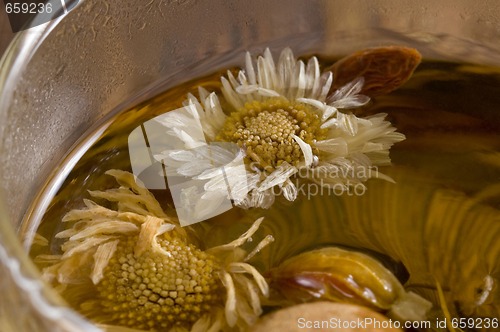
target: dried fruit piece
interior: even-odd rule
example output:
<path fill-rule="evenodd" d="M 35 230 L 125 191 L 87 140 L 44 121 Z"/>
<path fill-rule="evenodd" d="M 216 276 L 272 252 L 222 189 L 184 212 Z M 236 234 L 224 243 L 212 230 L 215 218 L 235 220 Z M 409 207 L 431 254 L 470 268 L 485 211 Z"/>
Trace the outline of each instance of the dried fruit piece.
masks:
<path fill-rule="evenodd" d="M 416 49 L 412 48 L 397 46 L 387 46 L 389 47 L 371 48 L 359 51 L 345 57 L 334 63 L 328 70 L 332 71 L 334 80 L 330 92 L 332 92 L 357 78 L 364 77 L 364 85 L 359 93 L 371 96 L 386 94 L 398 88 L 410 78 L 414 71 L 421 61 L 422 56 Z"/>
<path fill-rule="evenodd" d="M 273 286 L 280 290 L 285 297 L 299 298 L 304 302 L 313 299 L 318 299 L 349 302 L 365 305 L 376 309 L 387 310 L 404 291 L 402 286 L 392 273 L 376 260 L 364 254 L 332 247 L 328 247 L 303 253 L 286 261 L 271 272 Z"/>
<path fill-rule="evenodd" d="M 320 300 L 325 300 L 350 303 L 363 305 L 379 311 L 389 311 L 396 318 L 404 320 L 416 320 L 425 318 L 426 312 L 430 307 L 430 303 L 414 293 L 407 293 L 395 276 L 379 262 L 370 256 L 357 252 L 349 251 L 333 247 L 328 247 L 303 253 L 289 259 L 276 268 L 270 271 L 271 287 L 277 290 L 285 299 L 294 303 L 299 303 Z"/>

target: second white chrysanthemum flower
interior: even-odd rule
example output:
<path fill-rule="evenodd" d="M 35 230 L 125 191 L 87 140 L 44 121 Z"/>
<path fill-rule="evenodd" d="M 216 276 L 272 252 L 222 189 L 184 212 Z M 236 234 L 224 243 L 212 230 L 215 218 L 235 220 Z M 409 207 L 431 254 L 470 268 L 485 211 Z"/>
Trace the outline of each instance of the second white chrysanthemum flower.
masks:
<path fill-rule="evenodd" d="M 246 70 L 240 70 L 236 77 L 229 70 L 226 77 L 221 77 L 223 100 L 214 92 L 210 93 L 200 86 L 198 98 L 190 94 L 184 105 L 184 113 L 169 112 L 159 120 L 167 129 L 167 133 L 176 143 L 156 157 L 170 166 L 170 173 L 205 181 L 202 192 L 192 190 L 184 199 L 198 202 L 199 208 L 218 204 L 225 199 L 231 199 L 235 205 L 247 208 L 252 207 L 269 208 L 274 201 L 276 195 L 282 195 L 289 201 L 296 200 L 298 193 L 297 186 L 291 179 L 306 178 L 323 186 L 347 186 L 360 185 L 371 177 L 389 178 L 372 171 L 372 167 L 390 164 L 389 149 L 395 143 L 406 139 L 385 119 L 385 113 L 363 118 L 343 110 L 364 106 L 370 98 L 360 94 L 363 84 L 363 78 L 357 79 L 329 94 L 333 79 L 331 72 L 321 73 L 317 59 L 313 57 L 306 63 L 295 59 L 291 50 L 287 48 L 281 54 L 276 65 L 268 48 L 254 63 L 249 53 L 246 54 Z M 214 142 L 232 143 L 234 147 L 224 148 L 224 144 Z M 238 165 L 244 165 L 244 172 Z"/>

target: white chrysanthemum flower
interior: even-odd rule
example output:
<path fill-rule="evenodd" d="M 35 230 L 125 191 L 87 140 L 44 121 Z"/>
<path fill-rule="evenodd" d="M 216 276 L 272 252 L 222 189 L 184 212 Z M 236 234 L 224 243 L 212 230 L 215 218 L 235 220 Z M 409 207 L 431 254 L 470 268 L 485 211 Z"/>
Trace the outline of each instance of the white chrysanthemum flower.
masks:
<path fill-rule="evenodd" d="M 106 172 L 118 181 L 121 188 L 90 192 L 93 197 L 116 203 L 116 208 L 107 208 L 89 200 L 85 200 L 86 208 L 69 212 L 64 218 L 64 222 L 73 223 L 72 227 L 58 233 L 55 238 L 63 240 L 61 255 L 39 255 L 35 261 L 46 266 L 43 270 L 42 277 L 54 285 L 66 300 L 78 308 L 81 313 L 107 329 L 113 326 L 129 327 L 131 331 L 155 330 L 183 332 L 230 331 L 245 330 L 248 325 L 252 325 L 262 312 L 261 298 L 269 295 L 268 285 L 263 276 L 247 261 L 273 240 L 269 234 L 249 253 L 239 247 L 251 240 L 264 218 L 257 219 L 249 230 L 233 242 L 204 250 L 197 248 L 187 230 L 178 226 L 177 221 L 164 213 L 158 202 L 151 193 L 135 180 L 133 175 L 125 171 L 114 170 Z"/>
<path fill-rule="evenodd" d="M 165 114 L 161 121 L 168 129 L 167 134 L 179 143 L 173 148 L 165 151 L 156 157 L 170 165 L 170 172 L 200 180 L 205 180 L 204 191 L 198 195 L 202 206 L 216 205 L 222 198 L 230 198 L 237 206 L 269 208 L 277 195 L 282 195 L 291 202 L 297 198 L 298 190 L 292 179 L 306 178 L 324 186 L 340 185 L 344 188 L 362 183 L 372 177 L 389 178 L 377 172 L 375 166 L 390 165 L 389 150 L 394 143 L 404 140 L 405 136 L 397 131 L 385 118 L 385 113 L 362 118 L 344 110 L 364 106 L 370 98 L 360 94 L 363 84 L 363 78 L 359 78 L 329 94 L 333 79 L 331 72 L 321 73 L 317 57 L 313 57 L 306 63 L 295 59 L 291 50 L 287 47 L 281 54 L 276 65 L 268 48 L 254 63 L 250 54 L 246 53 L 246 70 L 240 70 L 236 77 L 229 70 L 226 77 L 221 78 L 224 103 L 214 92 L 210 93 L 203 88 L 199 88 L 199 99 L 189 93 L 183 113 L 172 112 Z M 231 154 L 219 152 L 215 154 L 197 153 L 187 150 L 199 148 L 206 151 L 215 142 L 229 142 L 237 145 L 241 152 Z M 230 165 L 243 155 L 246 172 Z M 228 194 L 226 178 L 242 184 Z M 226 163 L 229 167 L 220 167 Z"/>

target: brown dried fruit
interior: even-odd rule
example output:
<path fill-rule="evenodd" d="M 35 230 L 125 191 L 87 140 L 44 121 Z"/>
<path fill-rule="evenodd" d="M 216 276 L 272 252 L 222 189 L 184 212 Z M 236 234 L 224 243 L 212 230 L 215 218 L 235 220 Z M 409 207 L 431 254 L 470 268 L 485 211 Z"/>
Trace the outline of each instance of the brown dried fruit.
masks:
<path fill-rule="evenodd" d="M 338 302 L 347 302 L 367 306 L 377 310 L 388 310 L 404 292 L 403 287 L 392 273 L 376 260 L 362 253 L 332 247 L 328 247 L 302 253 L 287 260 L 271 271 L 271 286 L 277 290 L 286 298 L 294 303 L 307 302 L 313 300 L 328 300 Z"/>
<path fill-rule="evenodd" d="M 363 77 L 365 82 L 363 88 L 360 93 L 367 95 L 371 97 L 378 95 L 386 94 L 398 88 L 402 85 L 410 78 L 414 71 L 421 61 L 422 56 L 416 49 L 412 48 L 397 46 L 386 46 L 388 47 L 372 48 L 359 51 L 345 57 L 334 63 L 328 70 L 332 71 L 334 80 L 330 93 L 359 77 Z"/>
<path fill-rule="evenodd" d="M 298 303 L 320 301 L 330 301 L 357 304 L 365 306 L 374 310 L 386 312 L 390 317 L 400 320 L 423 320 L 432 306 L 430 302 L 412 292 L 407 292 L 395 276 L 377 260 L 360 252 L 350 251 L 334 247 L 328 247 L 302 253 L 287 260 L 269 272 L 271 287 L 275 290 L 287 301 L 293 303 Z"/>

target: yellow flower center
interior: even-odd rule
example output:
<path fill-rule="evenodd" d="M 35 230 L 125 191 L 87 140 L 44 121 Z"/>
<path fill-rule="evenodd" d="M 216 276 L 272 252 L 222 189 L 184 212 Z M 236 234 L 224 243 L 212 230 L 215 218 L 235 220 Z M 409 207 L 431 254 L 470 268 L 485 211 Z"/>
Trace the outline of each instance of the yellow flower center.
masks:
<path fill-rule="evenodd" d="M 309 144 L 316 140 L 325 139 L 327 130 L 320 128 L 321 124 L 320 118 L 311 106 L 301 103 L 288 101 L 282 98 L 271 98 L 261 102 L 255 101 L 245 104 L 244 108 L 234 112 L 228 117 L 216 140 L 232 142 L 236 143 L 246 151 L 248 162 L 257 166 L 261 169 L 274 168 L 285 162 L 295 166 L 304 159 L 300 148 L 292 135 L 296 135 Z"/>
<path fill-rule="evenodd" d="M 203 314 L 211 312 L 214 305 L 222 301 L 217 275 L 218 265 L 212 256 L 203 252 L 195 247 L 177 239 L 172 239 L 165 234 L 156 239 L 161 248 L 150 248 L 138 256 L 134 255 L 134 248 L 138 239 L 137 236 L 131 236 L 126 240 L 120 241 L 116 251 L 105 270 L 103 280 L 96 286 L 107 322 L 139 329 L 167 330 L 174 326 L 181 326 L 189 329 Z"/>

